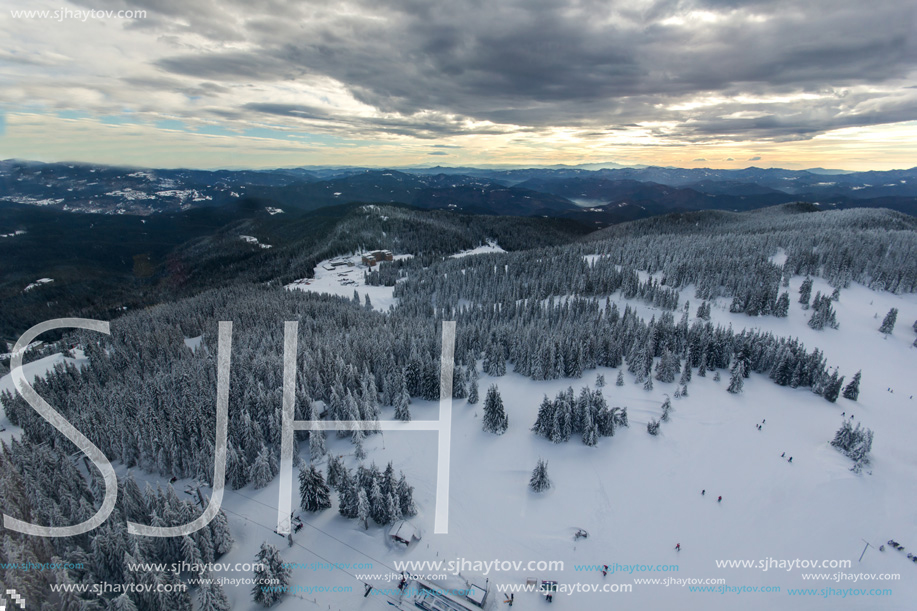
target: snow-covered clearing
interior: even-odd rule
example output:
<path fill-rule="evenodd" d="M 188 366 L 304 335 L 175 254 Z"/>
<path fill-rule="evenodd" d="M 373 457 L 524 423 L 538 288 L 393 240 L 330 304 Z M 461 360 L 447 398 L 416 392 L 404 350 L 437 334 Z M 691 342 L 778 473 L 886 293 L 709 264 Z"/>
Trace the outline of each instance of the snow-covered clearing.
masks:
<path fill-rule="evenodd" d="M 451 255 L 451 258 L 459 258 L 471 255 L 497 253 L 507 252 L 502 248 L 493 240 L 488 240 L 486 244 L 477 247 L 473 249 L 467 250 Z"/>
<path fill-rule="evenodd" d="M 393 295 L 394 287 L 378 286 L 369 286 L 365 284 L 364 275 L 370 268 L 361 262 L 361 254 L 354 254 L 321 261 L 314 269 L 314 277 L 297 280 L 285 286 L 289 290 L 298 290 L 329 294 L 352 298 L 355 291 L 359 296 L 361 303 L 365 302 L 367 294 L 374 309 L 384 312 L 397 305 L 398 300 Z M 410 257 L 412 255 L 394 255 L 396 260 Z"/>
<path fill-rule="evenodd" d="M 244 235 L 240 235 L 239 238 L 244 241 L 248 243 L 253 245 L 258 246 L 263 249 L 268 249 L 272 248 L 272 245 L 262 243 L 256 238 L 252 236 Z"/>
<path fill-rule="evenodd" d="M 41 278 L 30 284 L 26 286 L 22 291 L 25 292 L 32 290 L 46 284 L 52 283 L 54 279 L 48 278 Z"/>

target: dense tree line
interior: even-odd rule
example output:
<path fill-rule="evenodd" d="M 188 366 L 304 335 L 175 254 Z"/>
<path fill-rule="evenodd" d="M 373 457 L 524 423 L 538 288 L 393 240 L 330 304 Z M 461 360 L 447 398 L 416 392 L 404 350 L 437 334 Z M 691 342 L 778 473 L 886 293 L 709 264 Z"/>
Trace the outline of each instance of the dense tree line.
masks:
<path fill-rule="evenodd" d="M 127 534 L 127 521 L 156 526 L 174 526 L 188 523 L 200 515 L 202 509 L 190 502 L 179 499 L 172 487 L 152 489 L 148 486 L 141 488 L 132 476 L 119 481 L 118 502 L 109 519 L 94 532 L 70 537 L 46 538 L 22 535 L 4 529 L 2 539 L 5 563 L 40 562 L 77 566 L 48 571 L 0 569 L 0 579 L 6 587 L 15 589 L 42 609 L 81 609 L 100 611 L 110 608 L 135 608 L 139 611 L 158 611 L 164 608 L 191 611 L 192 605 L 189 592 L 178 587 L 171 592 L 136 591 L 120 601 L 114 596 L 83 598 L 75 592 L 51 594 L 50 584 L 84 583 L 90 584 L 103 582 L 152 586 L 163 584 L 179 585 L 184 577 L 201 577 L 193 568 L 213 561 L 228 551 L 234 542 L 222 510 L 209 525 L 190 535 L 172 538 L 150 538 Z M 47 444 L 39 445 L 14 441 L 0 450 L 0 496 L 3 500 L 4 511 L 29 522 L 62 526 L 84 521 L 94 514 L 104 495 L 104 485 L 94 468 L 88 481 L 67 452 Z M 185 563 L 193 570 L 179 573 L 131 566 L 140 563 Z M 210 599 L 219 600 L 223 597 L 219 584 L 214 583 L 202 588 Z"/>

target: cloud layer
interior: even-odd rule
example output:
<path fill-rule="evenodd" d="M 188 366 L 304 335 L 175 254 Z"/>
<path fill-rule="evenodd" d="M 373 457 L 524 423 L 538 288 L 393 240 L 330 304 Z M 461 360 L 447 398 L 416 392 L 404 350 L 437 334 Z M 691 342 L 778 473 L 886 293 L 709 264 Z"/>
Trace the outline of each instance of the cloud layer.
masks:
<path fill-rule="evenodd" d="M 11 42 L 0 55 L 0 102 L 9 107 L 85 111 L 95 116 L 132 115 L 150 120 L 167 118 L 183 122 L 191 129 L 215 128 L 241 131 L 258 127 L 351 139 L 436 140 L 468 136 L 568 138 L 626 146 L 799 141 L 836 130 L 917 121 L 917 4 L 895 0 L 860 1 L 838 0 L 639 0 L 501 1 L 349 0 L 342 2 L 290 0 L 77 0 L 74 9 L 147 10 L 145 20 L 0 20 L 0 35 Z"/>

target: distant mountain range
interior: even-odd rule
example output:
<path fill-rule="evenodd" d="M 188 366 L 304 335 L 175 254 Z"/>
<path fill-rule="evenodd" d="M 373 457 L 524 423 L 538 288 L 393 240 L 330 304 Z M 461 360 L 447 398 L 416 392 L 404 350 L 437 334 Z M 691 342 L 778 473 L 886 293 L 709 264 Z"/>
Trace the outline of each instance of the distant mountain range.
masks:
<path fill-rule="evenodd" d="M 266 170 L 152 170 L 83 164 L 43 163 L 9 160 L 0 162 L 0 203 L 40 206 L 59 210 L 103 214 L 149 215 L 223 206 L 236 202 L 297 214 L 345 203 L 400 203 L 428 210 L 441 209 L 474 214 L 559 217 L 601 226 L 672 212 L 708 209 L 740 211 L 799 201 L 827 208 L 884 207 L 917 215 L 917 169 L 844 173 L 835 169 L 792 170 L 751 167 L 739 170 L 691 169 L 664 167 L 561 167 L 519 169 L 438 167 L 385 170 L 358 168 L 301 168 Z M 0 227 L 1 234 L 15 228 Z"/>

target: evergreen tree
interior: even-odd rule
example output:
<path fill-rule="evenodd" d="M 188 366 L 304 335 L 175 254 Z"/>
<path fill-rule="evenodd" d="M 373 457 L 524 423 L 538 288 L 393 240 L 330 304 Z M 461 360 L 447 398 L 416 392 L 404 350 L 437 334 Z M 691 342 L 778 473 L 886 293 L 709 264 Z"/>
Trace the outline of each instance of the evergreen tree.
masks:
<path fill-rule="evenodd" d="M 406 378 L 402 376 L 401 388 L 395 399 L 395 410 L 394 417 L 399 420 L 406 422 L 411 421 L 410 405 L 410 396 L 407 390 L 407 385 Z"/>
<path fill-rule="evenodd" d="M 200 585 L 197 600 L 199 611 L 231 611 L 231 606 L 227 597 L 220 583 L 215 581 L 208 570 L 200 574 Z"/>
<path fill-rule="evenodd" d="M 547 462 L 539 458 L 538 461 L 530 479 L 529 485 L 532 490 L 536 492 L 542 492 L 551 488 L 552 484 L 548 476 L 547 469 Z"/>
<path fill-rule="evenodd" d="M 126 593 L 122 593 L 121 595 L 110 600 L 107 605 L 107 611 L 138 611 L 138 608 L 131 598 Z M 215 607 L 208 608 L 201 606 L 201 611 L 229 611 L 230 607 L 228 606 L 222 609 Z M 84 608 L 81 602 L 77 607 L 73 608 L 78 611 Z"/>
<path fill-rule="evenodd" d="M 880 332 L 884 334 L 888 335 L 892 333 L 896 322 L 898 312 L 897 308 L 891 308 L 887 315 L 886 315 L 880 328 Z"/>
<path fill-rule="evenodd" d="M 732 369 L 732 376 L 729 385 L 727 389 L 729 393 L 737 394 L 742 392 L 744 384 L 745 372 L 745 366 L 744 361 L 738 359 Z"/>
<path fill-rule="evenodd" d="M 469 389 L 467 401 L 469 405 L 474 405 L 478 403 L 479 399 L 478 381 L 476 376 L 471 378 L 469 382 Z"/>
<path fill-rule="evenodd" d="M 616 384 L 619 387 L 624 386 L 624 380 L 623 371 L 619 370 L 617 375 Z"/>
<path fill-rule="evenodd" d="M 309 446 L 311 461 L 317 461 L 327 453 L 324 434 L 324 431 L 315 430 L 311 430 L 309 433 Z"/>
<path fill-rule="evenodd" d="M 338 489 L 343 476 L 347 474 L 346 467 L 344 466 L 341 458 L 329 454 L 328 463 L 328 473 L 326 482 L 330 489 Z"/>
<path fill-rule="evenodd" d="M 690 361 L 686 361 L 684 368 L 683 368 L 681 376 L 679 381 L 679 385 L 685 386 L 691 381 L 692 377 Z"/>
<path fill-rule="evenodd" d="M 782 292 L 775 305 L 773 310 L 774 316 L 779 317 L 787 317 L 788 315 L 790 302 L 789 298 L 789 294 L 786 292 Z"/>
<path fill-rule="evenodd" d="M 854 461 L 853 471 L 859 473 L 863 466 L 869 465 L 870 460 L 869 453 L 870 453 L 874 435 L 872 430 L 863 427 L 858 423 L 855 429 L 851 426 L 850 421 L 845 419 L 840 428 L 836 433 L 834 439 L 829 443 L 837 449 L 842 452 Z"/>
<path fill-rule="evenodd" d="M 596 387 L 600 389 L 604 387 L 605 385 L 605 379 L 603 375 L 601 374 L 597 374 L 595 384 Z"/>
<path fill-rule="evenodd" d="M 358 486 L 348 471 L 344 470 L 340 477 L 337 488 L 339 497 L 339 512 L 344 518 L 353 519 L 359 517 L 358 498 Z"/>
<path fill-rule="evenodd" d="M 366 492 L 362 488 L 357 491 L 356 517 L 363 526 L 364 530 L 368 530 L 369 523 L 369 519 L 371 512 L 371 507 Z"/>
<path fill-rule="evenodd" d="M 657 436 L 659 432 L 660 422 L 653 418 L 647 424 L 647 430 L 649 434 L 653 436 Z"/>
<path fill-rule="evenodd" d="M 799 303 L 803 305 L 803 309 L 808 309 L 813 283 L 812 279 L 810 277 L 806 277 L 800 286 L 799 295 Z"/>
<path fill-rule="evenodd" d="M 250 479 L 255 489 L 263 488 L 270 484 L 274 476 L 271 464 L 270 455 L 267 447 L 262 447 L 251 469 Z"/>
<path fill-rule="evenodd" d="M 824 394 L 825 399 L 833 403 L 835 402 L 839 395 L 843 384 L 844 378 L 843 376 L 838 377 L 838 371 L 835 369 L 830 379 L 825 387 Z"/>
<path fill-rule="evenodd" d="M 544 437 L 549 437 L 553 426 L 555 408 L 553 402 L 545 395 L 537 413 L 536 421 L 531 430 L 537 434 Z"/>
<path fill-rule="evenodd" d="M 504 409 L 503 403 L 496 385 L 491 385 L 486 396 L 484 407 L 483 430 L 489 432 L 501 435 L 508 429 L 508 419 Z"/>
<path fill-rule="evenodd" d="M 664 402 L 661 407 L 662 411 L 662 415 L 660 419 L 663 422 L 668 422 L 670 418 L 670 412 L 672 409 L 671 401 L 667 396 Z"/>
<path fill-rule="evenodd" d="M 410 517 L 416 515 L 417 509 L 413 500 L 413 487 L 407 484 L 404 474 L 401 473 L 396 486 L 396 494 L 400 512 L 403 517 Z"/>
<path fill-rule="evenodd" d="M 304 464 L 300 464 L 299 477 L 300 505 L 302 510 L 311 512 L 324 510 L 331 507 L 330 491 L 320 471 L 317 470 L 314 465 L 307 466 Z"/>
<path fill-rule="evenodd" d="M 312 462 L 317 461 L 326 454 L 325 433 L 319 430 L 311 430 L 309 433 L 309 443 L 310 455 Z M 309 419 L 317 422 L 320 418 L 314 402 L 310 402 L 309 413 Z"/>
<path fill-rule="evenodd" d="M 254 601 L 265 607 L 269 607 L 280 601 L 284 594 L 283 588 L 289 584 L 291 570 L 285 566 L 278 549 L 264 541 L 256 558 L 254 576 L 255 584 L 252 591 Z"/>

